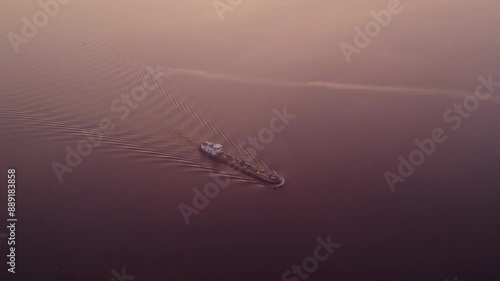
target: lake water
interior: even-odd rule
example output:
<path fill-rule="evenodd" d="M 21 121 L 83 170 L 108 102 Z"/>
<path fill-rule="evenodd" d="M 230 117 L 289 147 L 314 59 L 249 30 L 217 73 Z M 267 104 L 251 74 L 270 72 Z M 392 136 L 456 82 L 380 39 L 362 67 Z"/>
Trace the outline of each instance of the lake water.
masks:
<path fill-rule="evenodd" d="M 2 280 L 119 280 L 115 273 L 124 273 L 138 280 L 304 280 L 297 274 L 282 275 L 313 255 L 321 238 L 341 245 L 308 274 L 307 280 L 454 280 L 498 280 L 500 176 L 496 169 L 500 163 L 500 87 L 466 117 L 445 121 L 443 114 L 475 91 L 481 75 L 500 82 L 498 26 L 500 5 L 492 1 L 401 1 L 402 10 L 349 64 L 338 45 L 343 41 L 353 44 L 356 26 L 363 27 L 373 19 L 369 11 L 387 9 L 389 1 L 244 1 L 219 17 L 211 1 L 72 1 L 60 7 L 43 27 L 15 50 L 7 36 L 11 32 L 22 35 L 22 16 L 30 19 L 42 9 L 36 1 L 1 2 L 2 20 L 0 50 L 0 166 L 3 171 L 15 167 L 17 181 L 16 274 L 7 273 L 6 261 L 0 265 Z M 266 168 L 276 170 L 287 179 L 284 188 L 267 187 L 202 155 L 197 148 L 205 140 L 221 143 L 226 151 Z M 435 128 L 441 128 L 448 140 L 435 145 L 435 151 L 402 182 L 397 182 L 393 193 L 383 173 L 398 173 L 399 155 L 408 160 L 418 140 L 430 139 Z M 194 196 L 208 184 L 219 191 L 205 201 Z M 0 236 L 1 261 L 8 253 L 7 241 Z M 97 145 L 79 147 L 89 155 L 71 156 L 81 143 Z M 183 216 L 179 206 L 193 207 L 194 214 Z M 0 194 L 3 209 L 7 198 L 6 187 Z M 3 223 L 8 213 L 2 210 Z"/>

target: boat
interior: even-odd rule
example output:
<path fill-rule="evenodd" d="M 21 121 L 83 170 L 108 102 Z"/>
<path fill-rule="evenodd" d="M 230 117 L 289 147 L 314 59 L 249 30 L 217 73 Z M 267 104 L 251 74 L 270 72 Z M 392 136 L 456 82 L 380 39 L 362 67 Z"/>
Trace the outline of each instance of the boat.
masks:
<path fill-rule="evenodd" d="M 222 150 L 222 145 L 217 143 L 213 143 L 208 141 L 205 141 L 200 144 L 200 150 L 205 153 L 209 157 L 221 162 L 264 183 L 268 185 L 272 185 L 274 187 L 280 187 L 284 185 L 285 181 L 284 177 L 277 173 L 276 171 L 264 169 L 260 167 L 254 165 L 228 153 Z"/>

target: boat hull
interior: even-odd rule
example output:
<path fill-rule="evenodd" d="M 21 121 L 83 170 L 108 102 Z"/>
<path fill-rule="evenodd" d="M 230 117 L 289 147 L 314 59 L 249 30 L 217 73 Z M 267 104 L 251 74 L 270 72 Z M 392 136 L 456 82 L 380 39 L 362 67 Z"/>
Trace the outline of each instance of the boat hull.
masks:
<path fill-rule="evenodd" d="M 268 175 L 271 173 L 276 173 L 273 171 L 267 171 L 245 162 L 240 159 L 236 157 L 226 153 L 222 153 L 218 155 L 213 155 L 209 154 L 202 150 L 201 150 L 206 156 L 212 159 L 225 164 L 237 170 L 254 178 L 267 185 L 274 187 L 280 187 L 284 185 L 285 181 L 284 177 L 278 175 L 276 179 L 271 179 Z"/>

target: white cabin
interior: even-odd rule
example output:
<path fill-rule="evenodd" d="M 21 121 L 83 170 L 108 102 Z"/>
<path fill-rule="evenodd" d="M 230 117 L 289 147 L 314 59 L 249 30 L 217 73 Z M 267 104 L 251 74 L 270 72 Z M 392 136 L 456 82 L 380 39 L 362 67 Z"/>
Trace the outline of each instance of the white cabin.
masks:
<path fill-rule="evenodd" d="M 204 141 L 200 146 L 201 150 L 206 152 L 210 154 L 211 155 L 215 156 L 222 152 L 222 145 L 220 144 L 216 144 L 206 141 Z"/>

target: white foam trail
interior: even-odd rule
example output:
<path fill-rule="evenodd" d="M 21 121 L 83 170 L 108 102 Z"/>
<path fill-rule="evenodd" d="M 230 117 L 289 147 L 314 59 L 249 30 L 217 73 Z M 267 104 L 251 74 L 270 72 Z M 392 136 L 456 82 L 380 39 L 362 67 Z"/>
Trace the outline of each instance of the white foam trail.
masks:
<path fill-rule="evenodd" d="M 324 81 L 291 81 L 275 80 L 245 76 L 241 76 L 229 74 L 207 72 L 202 70 L 188 69 L 160 68 L 164 71 L 173 74 L 195 76 L 210 79 L 244 83 L 269 86 L 286 87 L 290 87 L 319 88 L 335 90 L 347 90 L 383 92 L 392 94 L 425 95 L 440 95 L 463 99 L 467 96 L 475 93 L 471 92 L 433 88 L 420 88 L 393 86 L 385 86 L 367 85 L 340 83 Z M 500 102 L 500 97 L 488 99 L 491 102 Z"/>

